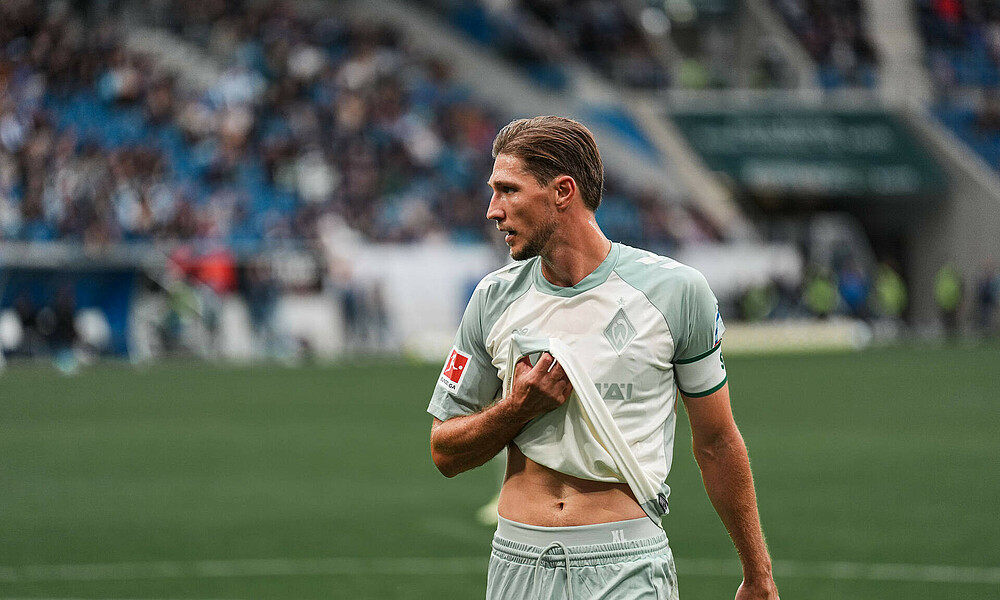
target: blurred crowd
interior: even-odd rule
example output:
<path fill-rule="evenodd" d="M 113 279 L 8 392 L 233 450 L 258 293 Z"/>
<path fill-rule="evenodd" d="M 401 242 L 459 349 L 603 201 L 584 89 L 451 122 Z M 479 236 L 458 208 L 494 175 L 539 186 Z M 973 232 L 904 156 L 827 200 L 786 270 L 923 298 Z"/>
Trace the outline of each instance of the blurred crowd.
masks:
<path fill-rule="evenodd" d="M 10 335 L 11 323 L 5 323 L 4 340 L 0 340 L 0 354 L 3 354 L 3 346 L 8 346 L 6 354 L 13 356 L 26 356 L 51 355 L 59 369 L 69 372 L 75 371 L 77 361 L 74 349 L 81 340 L 79 329 L 86 327 L 83 323 L 78 328 L 75 301 L 72 287 L 64 286 L 58 290 L 50 303 L 38 307 L 27 294 L 19 295 L 15 301 L 11 312 L 15 319 L 14 335 Z"/>
<path fill-rule="evenodd" d="M 467 35 L 506 58 L 540 84 L 555 89 L 564 88 L 568 80 L 567 67 L 576 61 L 617 87 L 645 90 L 663 90 L 669 88 L 699 89 L 731 86 L 735 78 L 733 55 L 736 41 L 736 3 L 723 1 L 697 6 L 685 3 L 629 2 L 621 0 L 473 0 L 418 0 L 436 10 Z M 774 56 L 762 57 L 760 84 L 767 86 L 781 86 L 780 65 L 773 64 Z M 769 67 L 773 67 L 770 78 L 766 76 Z"/>
<path fill-rule="evenodd" d="M 478 0 L 471 2 L 452 0 L 420 0 L 423 4 L 437 10 L 468 36 L 487 46 L 525 71 L 539 84 L 558 89 L 564 87 L 568 77 L 565 71 L 570 61 L 577 60 L 587 64 L 603 77 L 627 87 L 660 89 L 670 84 L 669 71 L 662 56 L 658 56 L 649 38 L 624 3 L 616 0 L 589 0 L 582 2 L 571 2 L 564 0 Z"/>
<path fill-rule="evenodd" d="M 68 240 L 100 245 L 132 240 L 214 240 L 239 249 L 315 239 L 315 225 L 323 214 L 334 213 L 371 240 L 405 242 L 437 237 L 480 242 L 491 232 L 483 217 L 492 138 L 504 122 L 451 78 L 447 64 L 413 52 L 397 30 L 338 18 L 332 14 L 303 16 L 291 4 L 179 0 L 161 2 L 146 16 L 156 28 L 197 49 L 221 73 L 207 90 L 185 84 L 185 74 L 166 72 L 151 56 L 131 50 L 116 16 L 95 7 L 75 13 L 68 3 L 15 0 L 0 5 L 0 10 L 0 182 L 0 238 L 31 241 Z M 714 238 L 715 231 L 689 207 L 661 205 L 646 192 L 629 190 L 610 179 L 607 192 L 609 211 L 650 214 L 653 227 L 631 226 L 612 232 L 625 242 L 671 247 L 695 239 Z M 695 225 L 656 227 L 677 214 Z"/>
<path fill-rule="evenodd" d="M 996 69 L 1000 63 L 1000 6 L 996 2 L 985 0 L 917 0 L 916 5 L 920 29 L 926 47 L 930 72 L 939 93 L 963 87 L 997 87 L 1000 83 Z"/>
<path fill-rule="evenodd" d="M 599 0 L 580 2 L 541 0 L 523 0 L 517 3 L 520 8 L 520 20 L 534 19 L 556 34 L 555 38 L 563 41 L 571 53 L 584 61 L 603 77 L 627 87 L 657 89 L 667 87 L 671 81 L 666 61 L 662 53 L 658 54 L 652 38 L 643 29 L 638 19 L 628 13 L 624 3 Z"/>
<path fill-rule="evenodd" d="M 861 0 L 771 0 L 772 5 L 781 14 L 789 28 L 817 64 L 821 85 L 825 88 L 852 87 L 874 87 L 877 83 L 877 59 L 871 42 L 865 28 Z"/>
<path fill-rule="evenodd" d="M 110 24 L 86 23 L 65 4 L 54 4 L 47 8 L 31 2 L 6 2 L 0 5 L 0 48 L 4 49 L 0 57 L 0 239 L 33 241 L 70 240 L 98 246 L 135 238 L 191 238 L 207 225 L 207 215 L 181 187 L 172 185 L 170 169 L 162 150 L 148 141 L 103 147 L 96 138 L 83 138 L 81 129 L 94 123 L 80 123 L 76 126 L 61 126 L 59 114 L 51 109 L 55 100 L 92 92 L 100 83 L 107 87 L 113 79 L 122 98 L 149 111 L 151 120 L 164 115 L 157 98 L 165 83 L 142 80 L 153 69 L 139 57 L 126 54 Z"/>
<path fill-rule="evenodd" d="M 744 323 L 778 319 L 846 317 L 863 321 L 873 326 L 878 333 L 893 337 L 901 334 L 910 326 L 909 309 L 910 293 L 908 284 L 896 260 L 886 259 L 866 268 L 862 262 L 848 254 L 836 259 L 832 265 L 813 264 L 806 268 L 803 279 L 795 283 L 778 279 L 764 284 L 747 287 L 738 298 L 735 312 Z M 994 262 L 985 262 L 979 273 L 963 274 L 952 261 L 942 264 L 934 278 L 934 298 L 941 333 L 951 336 L 969 333 L 980 336 L 993 336 L 1000 333 L 1000 272 Z"/>
<path fill-rule="evenodd" d="M 977 152 L 996 170 L 1000 170 L 1000 4 L 987 0 L 918 0 L 917 7 L 920 29 L 926 48 L 926 62 L 937 96 L 935 112 L 959 137 Z"/>

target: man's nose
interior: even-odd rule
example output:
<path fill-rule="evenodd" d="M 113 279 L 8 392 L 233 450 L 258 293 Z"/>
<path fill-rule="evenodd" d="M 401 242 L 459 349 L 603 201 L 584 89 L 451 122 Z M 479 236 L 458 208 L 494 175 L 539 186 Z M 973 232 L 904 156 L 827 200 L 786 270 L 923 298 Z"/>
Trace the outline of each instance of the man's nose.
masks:
<path fill-rule="evenodd" d="M 489 204 L 488 209 L 486 214 L 486 218 L 492 220 L 501 220 L 504 216 L 504 212 L 500 207 L 500 203 L 496 193 L 494 193 Z"/>

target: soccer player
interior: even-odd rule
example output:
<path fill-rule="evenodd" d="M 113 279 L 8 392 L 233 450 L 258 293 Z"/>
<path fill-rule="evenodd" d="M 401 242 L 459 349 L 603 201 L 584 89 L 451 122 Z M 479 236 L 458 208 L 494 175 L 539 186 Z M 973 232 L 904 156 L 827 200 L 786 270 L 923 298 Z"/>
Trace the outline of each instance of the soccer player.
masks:
<path fill-rule="evenodd" d="M 432 415 L 431 454 L 438 469 L 448 478 L 481 465 L 507 447 L 507 469 L 498 504 L 499 520 L 488 571 L 487 598 L 677 598 L 675 567 L 660 519 L 668 510 L 666 477 L 672 460 L 677 390 L 681 393 L 692 428 L 694 450 L 708 494 L 739 552 L 744 578 L 736 599 L 778 598 L 760 524 L 747 452 L 732 415 L 720 340 L 724 330 L 715 298 L 700 272 L 672 260 L 607 240 L 594 217 L 601 199 L 604 174 L 599 151 L 590 130 L 573 120 L 549 116 L 514 121 L 500 131 L 493 144 L 492 196 L 486 216 L 503 232 L 515 262 L 485 277 L 474 292 L 427 410 Z M 660 485 L 652 501 L 640 502 L 619 457 L 593 433 L 610 425 L 593 415 L 582 417 L 582 397 L 604 403 L 640 470 Z M 548 351 L 521 359 L 512 347 L 521 336 L 560 341 L 561 363 Z M 569 374 L 589 382 L 590 390 L 576 390 Z"/>

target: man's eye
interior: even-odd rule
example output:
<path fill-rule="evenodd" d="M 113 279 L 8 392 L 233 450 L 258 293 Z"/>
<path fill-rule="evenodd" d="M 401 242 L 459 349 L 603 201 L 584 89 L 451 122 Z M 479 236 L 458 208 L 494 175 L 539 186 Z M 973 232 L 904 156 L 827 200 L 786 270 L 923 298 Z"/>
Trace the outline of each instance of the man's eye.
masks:
<path fill-rule="evenodd" d="M 508 193 L 514 193 L 516 190 L 514 188 L 507 186 L 502 186 L 500 190 L 504 193 L 510 194 Z"/>

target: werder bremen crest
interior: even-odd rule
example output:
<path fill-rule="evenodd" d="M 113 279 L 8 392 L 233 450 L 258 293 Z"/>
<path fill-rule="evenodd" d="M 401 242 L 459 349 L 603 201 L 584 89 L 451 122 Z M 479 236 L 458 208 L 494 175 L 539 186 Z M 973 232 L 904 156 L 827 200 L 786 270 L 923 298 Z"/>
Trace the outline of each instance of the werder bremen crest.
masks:
<path fill-rule="evenodd" d="M 614 317 L 604 330 L 604 336 L 608 340 L 619 355 L 636 336 L 636 330 L 625 313 L 623 308 L 619 308 Z"/>

